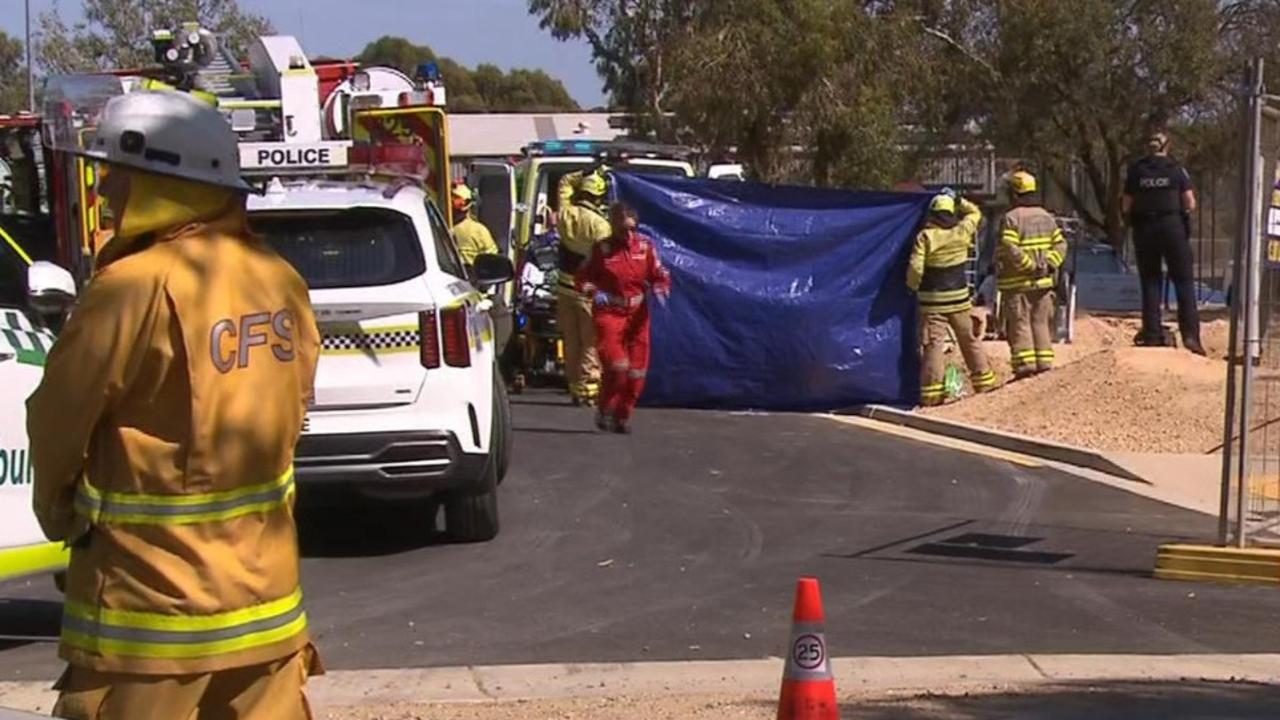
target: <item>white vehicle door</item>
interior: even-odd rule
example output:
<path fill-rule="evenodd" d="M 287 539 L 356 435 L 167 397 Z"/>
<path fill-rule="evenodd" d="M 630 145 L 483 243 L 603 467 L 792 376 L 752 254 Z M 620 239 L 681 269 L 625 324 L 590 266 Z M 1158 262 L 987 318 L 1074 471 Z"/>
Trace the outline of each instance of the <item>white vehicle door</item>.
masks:
<path fill-rule="evenodd" d="M 41 381 L 44 352 L 36 350 L 33 346 L 42 343 L 46 348 L 52 345 L 52 335 L 38 331 L 21 310 L 10 305 L 0 305 L 0 548 L 14 547 L 42 543 L 45 539 L 36 522 L 32 509 L 32 476 L 26 429 L 25 402 Z"/>
<path fill-rule="evenodd" d="M 477 161 L 470 164 L 468 171 L 468 184 L 477 191 L 479 202 L 479 220 L 490 230 L 501 253 L 514 258 L 510 253 L 513 242 L 513 231 L 515 227 L 515 211 L 516 195 L 515 170 L 510 164 L 499 161 Z"/>
<path fill-rule="evenodd" d="M 511 260 L 513 267 L 517 265 L 519 259 L 515 250 L 516 194 L 515 170 L 510 164 L 498 161 L 476 161 L 469 166 L 468 181 L 477 192 L 479 200 L 479 211 L 478 218 L 492 233 L 500 253 Z M 496 302 L 493 316 L 498 327 L 498 346 L 504 348 L 513 330 L 511 316 L 515 302 L 516 282 L 509 282 L 497 288 L 493 295 Z"/>
<path fill-rule="evenodd" d="M 65 552 L 60 545 L 48 544 L 32 512 L 32 465 L 26 428 L 26 401 L 41 381 L 45 359 L 54 339 L 53 334 L 37 325 L 24 309 L 26 290 L 26 263 L 5 245 L 0 242 L 0 579 L 55 569 L 65 563 Z"/>

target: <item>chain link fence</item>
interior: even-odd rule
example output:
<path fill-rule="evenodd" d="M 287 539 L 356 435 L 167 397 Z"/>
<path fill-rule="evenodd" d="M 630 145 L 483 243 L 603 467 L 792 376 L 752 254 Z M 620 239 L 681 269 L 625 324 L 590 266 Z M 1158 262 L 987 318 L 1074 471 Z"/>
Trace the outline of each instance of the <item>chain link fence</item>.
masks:
<path fill-rule="evenodd" d="M 1223 466 L 1219 542 L 1239 546 L 1280 545 L 1280 161 L 1280 98 L 1264 95 L 1262 62 L 1258 61 L 1250 71 L 1242 123 L 1240 167 L 1244 169 L 1235 190 L 1238 217 L 1248 222 L 1225 224 L 1237 230 L 1235 249 L 1225 277 L 1232 300 L 1227 401 L 1224 425 Z M 1233 277 L 1232 267 L 1243 268 L 1238 277 Z"/>
<path fill-rule="evenodd" d="M 1237 163 L 1232 167 L 1199 174 L 1192 170 L 1193 180 L 1197 186 L 1198 208 L 1191 218 L 1192 246 L 1195 257 L 1194 269 L 1198 299 L 1200 306 L 1225 305 L 1226 294 L 1230 288 L 1234 266 L 1233 254 L 1239 234 L 1239 212 L 1241 177 Z"/>

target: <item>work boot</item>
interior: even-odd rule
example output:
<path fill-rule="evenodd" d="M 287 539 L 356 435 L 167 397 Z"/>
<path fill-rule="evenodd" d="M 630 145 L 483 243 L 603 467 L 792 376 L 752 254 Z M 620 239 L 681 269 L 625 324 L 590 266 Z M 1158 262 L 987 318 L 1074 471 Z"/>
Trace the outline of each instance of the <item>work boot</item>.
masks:
<path fill-rule="evenodd" d="M 1172 336 L 1167 330 L 1162 329 L 1157 333 L 1150 333 L 1146 331 L 1140 331 L 1134 338 L 1134 342 L 1135 346 L 1144 347 L 1175 347 L 1176 345 Z"/>

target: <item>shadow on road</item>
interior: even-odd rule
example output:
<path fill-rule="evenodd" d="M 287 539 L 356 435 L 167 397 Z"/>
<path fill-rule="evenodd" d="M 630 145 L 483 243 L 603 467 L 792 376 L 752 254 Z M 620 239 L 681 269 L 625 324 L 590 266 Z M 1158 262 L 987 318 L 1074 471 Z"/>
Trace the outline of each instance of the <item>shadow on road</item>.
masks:
<path fill-rule="evenodd" d="M 1248 720 L 1280 717 L 1280 686 L 1249 683 L 1174 682 L 1117 682 L 1069 684 L 1020 693 L 943 697 L 850 704 L 842 708 L 843 716 L 869 720 L 967 720 L 1040 719 L 1044 720 L 1165 719 L 1187 718 Z"/>
<path fill-rule="evenodd" d="M 362 500 L 336 505 L 327 499 L 324 503 L 303 502 L 300 497 L 297 513 L 300 548 L 303 558 L 348 558 L 389 556 L 447 542 L 437 524 L 438 506 L 434 503 L 413 500 L 395 502 Z"/>
<path fill-rule="evenodd" d="M 1146 579 L 1152 578 L 1151 568 L 1129 568 L 1101 567 L 1081 565 L 1065 565 L 1055 566 L 1042 564 L 982 561 L 978 560 L 934 559 L 922 557 L 876 557 L 854 558 L 826 555 L 838 559 L 851 559 L 878 562 L 903 563 L 912 563 L 928 565 L 942 565 L 979 568 L 992 568 L 1001 570 L 1047 572 L 1075 575 L 1102 575 Z"/>
<path fill-rule="evenodd" d="M 34 599 L 0 599 L 0 651 L 36 642 L 56 642 L 59 636 L 62 610 L 62 604 L 58 601 Z"/>
<path fill-rule="evenodd" d="M 515 433 L 534 434 L 567 435 L 594 435 L 601 433 L 595 430 L 581 429 L 555 428 L 544 428 L 514 427 Z"/>

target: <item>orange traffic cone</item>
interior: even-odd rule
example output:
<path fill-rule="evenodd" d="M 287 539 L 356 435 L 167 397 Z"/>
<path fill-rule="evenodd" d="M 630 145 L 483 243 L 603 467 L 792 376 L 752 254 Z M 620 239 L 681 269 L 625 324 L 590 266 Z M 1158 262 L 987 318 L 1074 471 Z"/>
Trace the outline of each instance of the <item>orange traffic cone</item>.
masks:
<path fill-rule="evenodd" d="M 777 720 L 839 720 L 839 710 L 836 698 L 834 679 L 830 667 L 824 632 L 824 615 L 818 579 L 810 577 L 803 577 L 798 580 L 790 647 L 780 693 Z"/>

